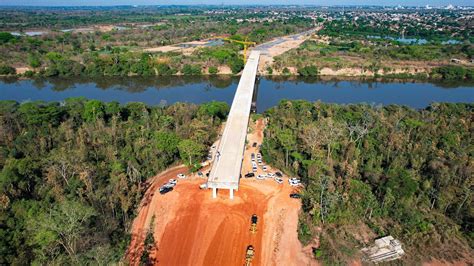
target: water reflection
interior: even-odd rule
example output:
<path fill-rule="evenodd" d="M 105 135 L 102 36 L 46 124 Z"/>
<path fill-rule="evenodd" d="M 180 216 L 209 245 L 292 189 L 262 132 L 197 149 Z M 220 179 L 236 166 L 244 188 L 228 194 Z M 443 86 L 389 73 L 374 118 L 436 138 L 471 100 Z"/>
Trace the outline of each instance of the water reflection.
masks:
<path fill-rule="evenodd" d="M 160 89 L 171 88 L 194 84 L 203 84 L 205 88 L 227 88 L 233 83 L 238 82 L 239 78 L 237 77 L 221 75 L 217 76 L 174 76 L 152 77 L 111 77 L 101 78 L 79 77 L 57 78 L 40 78 L 32 80 L 32 85 L 39 90 L 51 86 L 52 91 L 63 91 L 76 88 L 82 85 L 94 86 L 99 89 L 104 90 L 114 89 L 115 90 L 123 90 L 132 93 L 138 93 L 143 92 L 149 89 Z M 18 80 L 10 78 L 11 79 L 2 79 L 1 81 L 8 84 L 12 84 L 18 82 Z"/>
<path fill-rule="evenodd" d="M 157 77 L 106 77 L 95 78 L 79 77 L 20 80 L 12 78 L 0 79 L 0 100 L 14 100 L 19 102 L 36 100 L 51 101 L 61 101 L 70 97 L 83 97 L 105 101 L 117 101 L 123 103 L 138 101 L 153 105 L 163 105 L 178 102 L 202 103 L 213 100 L 226 102 L 231 104 L 239 81 L 239 77 L 229 76 L 175 76 Z M 460 81 L 431 83 L 416 81 L 400 81 L 377 79 L 355 80 L 341 80 L 336 78 L 294 77 L 274 76 L 276 77 L 259 77 L 258 82 L 258 93 L 257 108 L 260 113 L 277 104 L 282 99 L 301 99 L 346 104 L 351 103 L 400 104 L 422 109 L 433 102 L 474 102 L 474 83 L 458 82 Z"/>

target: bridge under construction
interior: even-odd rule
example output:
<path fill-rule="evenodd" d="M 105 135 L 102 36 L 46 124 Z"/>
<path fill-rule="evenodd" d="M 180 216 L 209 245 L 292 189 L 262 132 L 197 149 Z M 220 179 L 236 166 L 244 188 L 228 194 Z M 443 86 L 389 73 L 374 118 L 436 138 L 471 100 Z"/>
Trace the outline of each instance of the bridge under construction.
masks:
<path fill-rule="evenodd" d="M 234 97 L 228 118 L 215 156 L 207 183 L 209 188 L 211 188 L 213 197 L 216 198 L 218 189 L 228 189 L 230 198 L 233 200 L 234 190 L 238 190 L 242 166 L 249 120 L 254 94 L 257 71 L 260 55 L 260 51 L 252 51 L 249 56 L 246 63 Z"/>

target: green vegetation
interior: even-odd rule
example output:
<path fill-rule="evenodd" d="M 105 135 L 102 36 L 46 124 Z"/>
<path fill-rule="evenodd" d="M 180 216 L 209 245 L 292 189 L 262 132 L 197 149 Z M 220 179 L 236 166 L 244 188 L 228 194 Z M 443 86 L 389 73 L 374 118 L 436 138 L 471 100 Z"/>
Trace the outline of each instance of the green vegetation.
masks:
<path fill-rule="evenodd" d="M 276 57 L 273 67 L 280 70 L 286 67 L 296 67 L 300 75 L 310 75 L 307 71 L 309 67 L 315 67 L 319 69 L 326 67 L 333 69 L 350 68 L 361 69 L 363 73 L 367 72 L 374 76 L 409 78 L 426 78 L 431 75 L 435 79 L 450 79 L 449 74 L 443 74 L 445 69 L 456 69 L 466 72 L 465 76 L 460 79 L 470 79 L 474 68 L 466 63 L 473 57 L 473 44 L 444 45 L 440 43 L 424 44 L 403 44 L 391 41 L 373 40 L 364 39 L 362 40 L 345 37 L 333 37 L 328 44 L 314 40 L 307 40 L 299 47 Z M 428 65 L 428 62 L 439 65 L 440 61 L 443 66 L 432 71 Z M 450 62 L 453 58 L 465 61 L 463 65 L 454 65 Z"/>
<path fill-rule="evenodd" d="M 182 70 L 181 72 L 185 75 L 200 75 L 201 73 L 201 67 L 198 65 L 191 65 L 188 64 L 184 65 Z"/>
<path fill-rule="evenodd" d="M 314 253 L 327 264 L 347 263 L 357 256 L 360 248 L 370 244 L 374 238 L 390 234 L 401 240 L 406 251 L 405 263 L 414 264 L 433 258 L 450 261 L 472 254 L 474 210 L 472 188 L 474 180 L 472 174 L 472 116 L 474 104 L 434 104 L 420 111 L 396 105 L 377 107 L 359 104 L 346 106 L 302 101 L 283 101 L 265 113 L 269 121 L 261 151 L 265 159 L 278 168 L 284 169 L 291 175 L 299 175 L 305 185 L 302 199 L 303 211 L 298 232 L 301 240 L 306 243 L 313 237 L 319 237 L 321 245 Z"/>
<path fill-rule="evenodd" d="M 16 74 L 16 69 L 10 66 L 2 65 L 0 65 L 0 75 L 12 75 Z"/>
<path fill-rule="evenodd" d="M 219 66 L 228 65 L 235 75 L 243 69 L 242 56 L 238 53 L 243 49 L 242 45 L 226 43 L 197 49 L 191 54 L 183 51 L 148 53 L 144 49 L 206 39 L 218 36 L 230 36 L 242 40 L 248 37 L 249 41 L 261 43 L 275 37 L 295 33 L 309 29 L 313 26 L 312 20 L 299 15 L 288 18 L 273 18 L 269 23 L 267 18 L 273 16 L 273 11 L 248 12 L 253 8 L 244 8 L 232 9 L 231 14 L 222 14 L 220 8 L 212 7 L 168 7 L 138 7 L 70 8 L 66 7 L 60 10 L 47 8 L 15 9 L 0 9 L 0 30 L 20 32 L 20 37 L 7 32 L 0 32 L 0 63 L 11 66 L 31 68 L 30 77 L 34 71 L 36 76 L 130 76 L 172 75 L 179 73 L 186 75 L 201 75 L 203 71 L 197 71 L 197 64 L 203 68 L 216 67 L 208 74 L 216 74 Z M 40 32 L 43 27 L 45 34 L 37 36 L 22 35 L 28 32 L 28 27 L 33 27 Z M 62 32 L 63 27 L 69 27 L 67 32 Z"/>
<path fill-rule="evenodd" d="M 318 68 L 315 66 L 306 66 L 298 69 L 298 74 L 305 77 L 308 76 L 316 76 L 320 73 L 318 73 Z"/>
<path fill-rule="evenodd" d="M 474 69 L 468 69 L 458 66 L 444 66 L 442 67 L 434 68 L 431 75 L 435 78 L 440 78 L 446 80 L 474 80 Z"/>
<path fill-rule="evenodd" d="M 142 196 L 148 185 L 147 178 L 178 162 L 181 157 L 184 164 L 196 164 L 207 155 L 206 148 L 217 138 L 217 131 L 229 108 L 225 103 L 213 102 L 199 106 L 188 104 L 177 104 L 166 107 L 151 107 L 141 103 L 130 103 L 123 105 L 113 102 L 107 103 L 79 98 L 66 99 L 65 104 L 37 102 L 19 104 L 13 101 L 0 101 L 0 265 L 50 264 L 65 265 L 110 264 L 121 260 L 129 243 L 127 232 Z M 154 243 L 148 236 L 145 244 L 149 247 Z"/>

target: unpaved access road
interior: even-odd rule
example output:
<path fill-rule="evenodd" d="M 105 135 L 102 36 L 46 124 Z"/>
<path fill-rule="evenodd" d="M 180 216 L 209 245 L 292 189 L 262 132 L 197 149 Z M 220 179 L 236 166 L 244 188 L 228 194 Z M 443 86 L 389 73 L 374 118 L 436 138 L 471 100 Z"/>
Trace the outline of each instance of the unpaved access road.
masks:
<path fill-rule="evenodd" d="M 186 167 L 177 167 L 155 177 L 137 217 L 132 225 L 132 240 L 127 256 L 132 265 L 137 265 L 143 248 L 143 241 L 153 215 L 155 216 L 153 228 L 156 249 L 151 253 L 159 265 L 244 265 L 247 246 L 254 245 L 256 253 L 251 265 L 315 265 L 316 263 L 311 257 L 310 251 L 304 250 L 297 237 L 297 223 L 301 204 L 299 200 L 290 198 L 289 194 L 296 190 L 288 184 L 286 176 L 284 184 L 278 184 L 273 179 L 259 180 L 252 178 L 242 178 L 239 189 L 235 194 L 234 200 L 229 199 L 228 191 L 220 191 L 217 199 L 212 199 L 211 190 L 200 190 L 198 186 L 207 180 L 191 175 L 185 179 L 180 179 L 174 190 L 164 195 L 159 194 L 158 189 L 167 180 L 187 171 Z M 262 143 L 264 123 L 259 119 L 256 124 L 251 125 L 252 129 L 248 137 L 248 145 L 245 152 L 243 175 L 251 168 L 250 153 L 257 153 L 258 146 L 252 147 L 253 142 Z M 253 214 L 258 214 L 257 233 L 250 233 L 250 219 Z M 257 174 L 264 173 L 260 166 Z M 205 174 L 209 169 L 202 169 Z M 273 173 L 276 169 L 269 169 Z"/>

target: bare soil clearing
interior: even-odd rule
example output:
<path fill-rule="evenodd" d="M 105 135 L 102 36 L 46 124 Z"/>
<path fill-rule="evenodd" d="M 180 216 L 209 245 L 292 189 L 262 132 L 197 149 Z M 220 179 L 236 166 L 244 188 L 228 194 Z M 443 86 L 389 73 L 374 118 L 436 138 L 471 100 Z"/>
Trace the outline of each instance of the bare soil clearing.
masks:
<path fill-rule="evenodd" d="M 251 265 L 316 265 L 316 261 L 303 248 L 297 237 L 297 225 L 301 202 L 288 196 L 295 190 L 286 183 L 280 185 L 271 179 L 261 180 L 242 178 L 239 190 L 235 194 L 234 200 L 230 200 L 227 191 L 220 191 L 217 199 L 212 199 L 211 191 L 197 188 L 205 180 L 194 175 L 178 180 L 178 184 L 172 192 L 162 195 L 157 190 L 161 184 L 187 170 L 185 167 L 177 167 L 155 177 L 144 199 L 144 203 L 132 227 L 132 241 L 127 256 L 133 265 L 137 265 L 143 248 L 143 241 L 152 216 L 155 215 L 154 233 L 156 248 L 152 253 L 157 262 L 164 265 L 243 265 L 245 261 L 245 253 L 248 245 L 254 245 L 256 253 Z M 248 146 L 245 152 L 243 175 L 251 168 L 250 153 L 257 153 L 258 146 L 252 147 L 253 142 L 262 143 L 264 123 L 259 119 L 248 138 Z M 250 233 L 250 219 L 253 213 L 258 215 L 257 233 Z M 256 174 L 264 173 L 260 167 Z M 209 169 L 203 169 L 205 174 Z M 268 172 L 275 172 L 272 168 Z"/>

